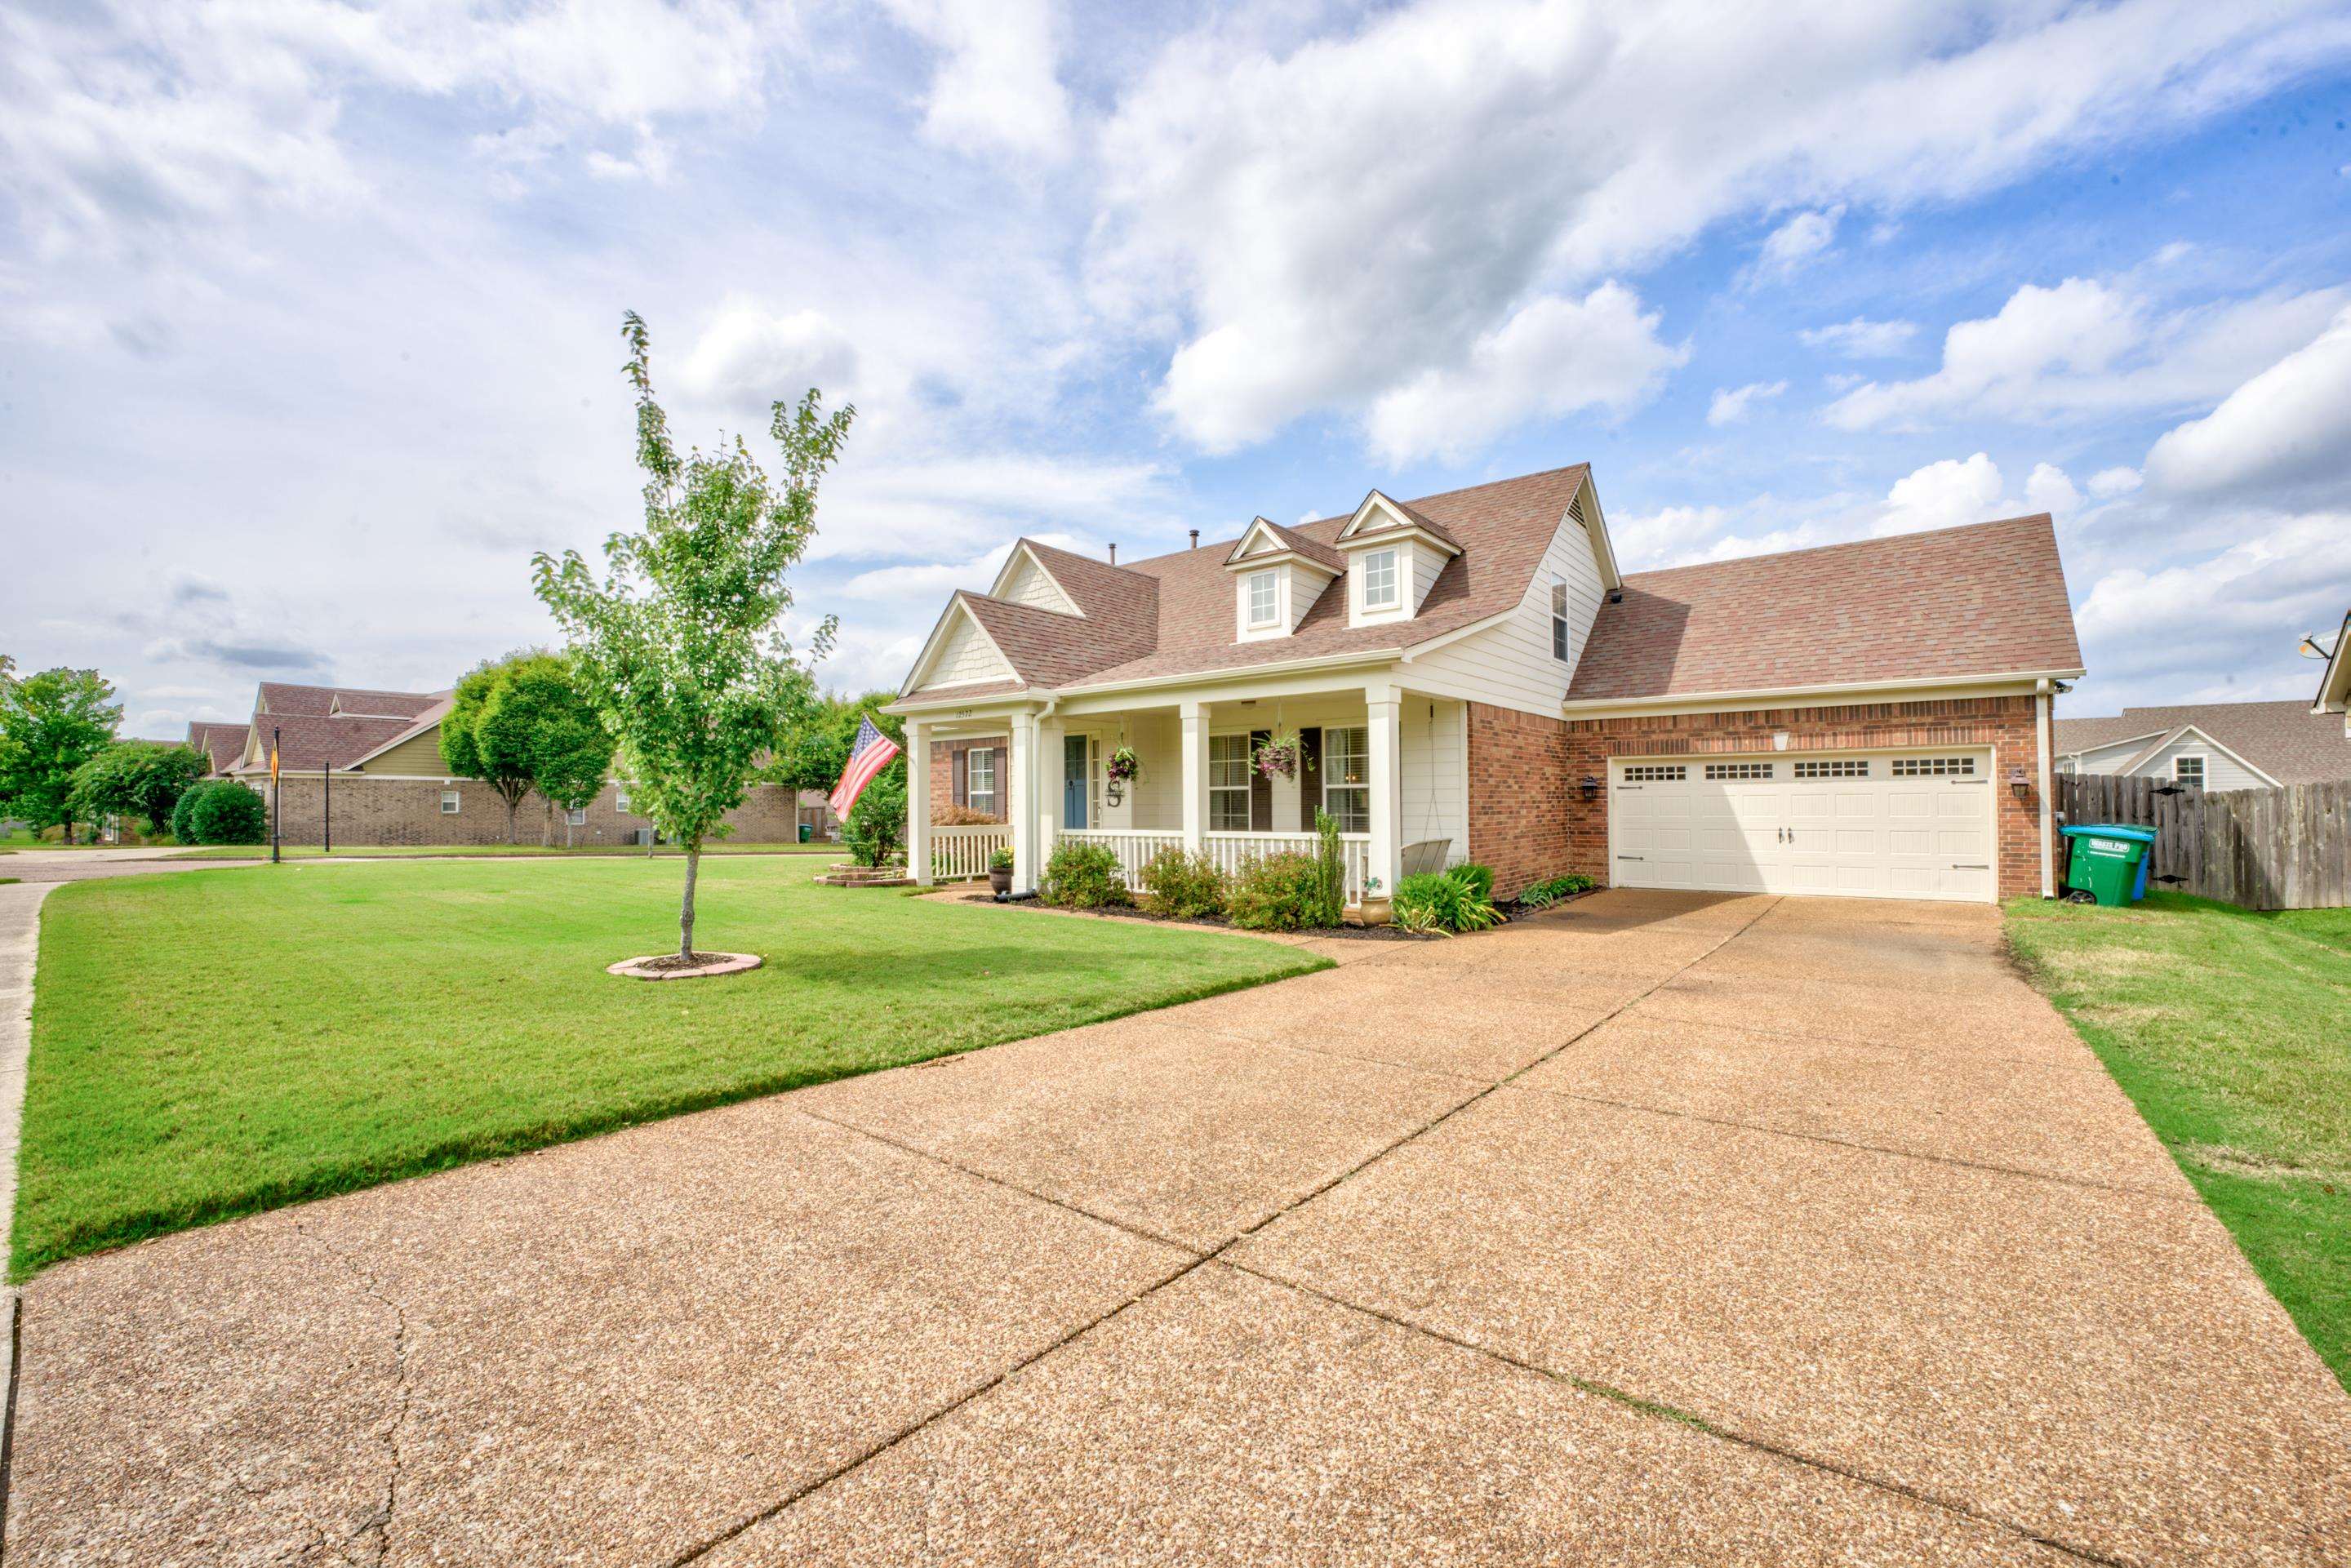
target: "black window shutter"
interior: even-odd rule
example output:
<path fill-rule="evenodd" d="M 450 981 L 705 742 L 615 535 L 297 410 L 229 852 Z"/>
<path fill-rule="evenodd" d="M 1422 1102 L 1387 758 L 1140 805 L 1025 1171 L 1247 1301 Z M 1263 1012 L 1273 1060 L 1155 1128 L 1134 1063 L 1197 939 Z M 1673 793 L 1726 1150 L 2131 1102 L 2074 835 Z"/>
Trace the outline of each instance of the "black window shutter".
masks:
<path fill-rule="evenodd" d="M 967 807 L 968 803 L 967 773 L 967 749 L 960 747 L 951 748 L 951 797 L 953 804 L 958 807 Z"/>
<path fill-rule="evenodd" d="M 1320 774 L 1322 746 L 1322 731 L 1319 727 L 1301 730 L 1301 756 L 1299 775 L 1301 786 L 1301 831 L 1314 831 L 1321 803 Z"/>
<path fill-rule="evenodd" d="M 1255 766 L 1255 754 L 1270 737 L 1270 731 L 1251 731 L 1249 741 L 1250 758 L 1250 827 L 1252 831 L 1266 832 L 1273 830 L 1270 778 Z"/>

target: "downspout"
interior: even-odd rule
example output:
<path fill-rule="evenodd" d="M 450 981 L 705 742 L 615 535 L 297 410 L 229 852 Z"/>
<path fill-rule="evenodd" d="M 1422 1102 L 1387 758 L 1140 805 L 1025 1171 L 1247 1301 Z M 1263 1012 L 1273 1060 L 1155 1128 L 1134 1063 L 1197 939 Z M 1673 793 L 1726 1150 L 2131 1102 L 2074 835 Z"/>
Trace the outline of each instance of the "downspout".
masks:
<path fill-rule="evenodd" d="M 2036 683 L 2036 716 L 2038 737 L 2038 767 L 2041 806 L 2040 838 L 2042 878 L 2042 895 L 2045 901 L 2055 897 L 2054 862 L 2054 812 L 2053 761 L 2053 682 L 2045 677 Z"/>

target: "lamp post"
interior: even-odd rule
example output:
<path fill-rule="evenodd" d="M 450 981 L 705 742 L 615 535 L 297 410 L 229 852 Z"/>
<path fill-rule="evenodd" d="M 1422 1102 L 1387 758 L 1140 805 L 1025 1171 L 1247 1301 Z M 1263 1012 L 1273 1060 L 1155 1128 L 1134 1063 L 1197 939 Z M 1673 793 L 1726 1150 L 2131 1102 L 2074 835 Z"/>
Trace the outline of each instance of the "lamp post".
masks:
<path fill-rule="evenodd" d="M 331 775 L 333 764 L 330 758 L 322 758 L 321 766 L 323 800 L 322 813 L 322 855 L 331 854 Z"/>

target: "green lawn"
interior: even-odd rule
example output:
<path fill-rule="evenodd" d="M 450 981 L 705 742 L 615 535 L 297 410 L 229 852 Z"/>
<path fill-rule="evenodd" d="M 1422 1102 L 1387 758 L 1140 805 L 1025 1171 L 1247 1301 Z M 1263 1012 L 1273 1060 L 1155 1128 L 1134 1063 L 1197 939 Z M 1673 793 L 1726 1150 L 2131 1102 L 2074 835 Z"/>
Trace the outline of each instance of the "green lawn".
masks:
<path fill-rule="evenodd" d="M 683 851 L 672 845 L 656 846 L 650 857 L 643 847 L 602 843 L 567 847 L 528 844 L 477 844 L 438 846 L 406 846 L 390 845 L 337 846 L 334 857 L 371 859 L 562 857 L 606 858 L 632 856 L 640 858 L 682 857 Z M 705 844 L 704 853 L 734 855 L 799 854 L 841 855 L 842 850 L 835 843 L 718 843 Z M 265 845 L 214 845 L 190 850 L 177 858 L 246 861 L 268 859 L 268 846 Z M 318 845 L 281 845 L 281 859 L 317 859 L 326 852 Z"/>
<path fill-rule="evenodd" d="M 2009 906 L 2009 936 L 2041 984 L 2125 1089 L 2323 1359 L 2351 1389 L 2351 910 L 2259 915 L 2182 895 L 2158 894 L 2127 911 L 2023 901 Z"/>
<path fill-rule="evenodd" d="M 726 979 L 652 984 L 607 977 L 604 964 L 674 944 L 679 862 L 582 858 L 554 865 L 425 862 L 238 868 L 65 884 L 45 905 L 12 1267 L 16 1278 L 62 1258 L 193 1225 L 768 1092 L 1078 1025 L 1328 967 L 1300 949 L 1247 938 L 935 903 L 812 884 L 808 862 L 738 855 L 704 864 L 697 945 L 766 955 L 768 967 Z"/>

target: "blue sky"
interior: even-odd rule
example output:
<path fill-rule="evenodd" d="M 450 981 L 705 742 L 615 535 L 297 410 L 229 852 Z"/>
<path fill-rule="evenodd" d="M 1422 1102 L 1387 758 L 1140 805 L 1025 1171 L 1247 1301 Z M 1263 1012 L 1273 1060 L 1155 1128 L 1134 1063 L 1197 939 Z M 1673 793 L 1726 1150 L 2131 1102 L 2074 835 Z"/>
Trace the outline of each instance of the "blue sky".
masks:
<path fill-rule="evenodd" d="M 2293 649 L 2351 602 L 2351 8 L 2170 3 L 1749 6 L 1477 4 L 1073 6 L 1036 0 L 893 0 L 867 6 L 610 0 L 16 4 L 0 16 L 1 648 L 24 667 L 95 664 L 120 685 L 136 733 L 245 715 L 258 678 L 438 687 L 479 658 L 553 635 L 528 589 L 532 549 L 593 546 L 638 515 L 617 324 L 633 308 L 653 325 L 656 379 L 683 433 L 763 429 L 765 402 L 816 383 L 861 412 L 799 584 L 799 619 L 841 617 L 832 685 L 894 685 L 951 586 L 980 585 L 1019 533 L 1134 555 L 1351 507 L 1374 485 L 1405 497 L 1588 458 L 1627 566 L 1653 566 L 2045 510 L 2056 516 L 2092 674 L 2068 706 L 2305 695 L 2316 674 Z"/>

